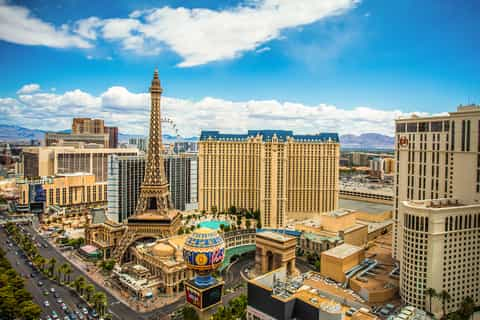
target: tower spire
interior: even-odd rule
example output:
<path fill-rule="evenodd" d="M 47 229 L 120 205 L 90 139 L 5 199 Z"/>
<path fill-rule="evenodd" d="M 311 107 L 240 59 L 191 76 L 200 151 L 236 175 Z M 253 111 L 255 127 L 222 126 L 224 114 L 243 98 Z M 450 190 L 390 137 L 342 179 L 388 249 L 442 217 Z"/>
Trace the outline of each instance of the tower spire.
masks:
<path fill-rule="evenodd" d="M 141 190 L 137 206 L 136 214 L 147 213 L 145 212 L 163 214 L 172 209 L 171 198 L 165 173 L 164 162 L 162 155 L 163 151 L 161 123 L 161 112 L 160 103 L 163 90 L 160 83 L 157 69 L 155 69 L 150 89 L 151 102 L 150 125 L 147 157 L 144 180 L 141 187 Z"/>

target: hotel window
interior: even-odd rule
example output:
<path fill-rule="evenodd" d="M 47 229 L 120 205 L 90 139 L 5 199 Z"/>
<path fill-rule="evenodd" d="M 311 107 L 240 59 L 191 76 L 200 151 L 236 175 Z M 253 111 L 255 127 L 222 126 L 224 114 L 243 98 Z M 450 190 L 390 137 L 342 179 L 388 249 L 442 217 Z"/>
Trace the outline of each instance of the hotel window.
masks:
<path fill-rule="evenodd" d="M 432 132 L 441 132 L 442 130 L 442 121 L 433 121 L 435 122 L 431 122 L 430 126 L 432 127 L 430 128 Z"/>
<path fill-rule="evenodd" d="M 417 123 L 407 123 L 407 132 L 417 132 Z"/>

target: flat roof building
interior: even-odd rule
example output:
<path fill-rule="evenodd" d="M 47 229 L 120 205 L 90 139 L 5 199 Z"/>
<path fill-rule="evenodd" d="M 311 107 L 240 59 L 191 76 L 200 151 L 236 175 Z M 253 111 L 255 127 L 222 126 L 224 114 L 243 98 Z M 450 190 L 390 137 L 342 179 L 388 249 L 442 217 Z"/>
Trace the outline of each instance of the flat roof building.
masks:
<path fill-rule="evenodd" d="M 251 130 L 244 134 L 224 134 L 217 131 L 202 131 L 199 144 L 199 209 L 209 211 L 214 206 L 219 211 L 226 210 L 231 207 L 260 210 L 262 227 L 273 228 L 284 227 L 287 218 L 305 218 L 312 214 L 333 210 L 338 207 L 339 153 L 339 141 L 337 133 L 323 133 L 311 135 L 295 135 L 292 131 L 282 130 Z"/>

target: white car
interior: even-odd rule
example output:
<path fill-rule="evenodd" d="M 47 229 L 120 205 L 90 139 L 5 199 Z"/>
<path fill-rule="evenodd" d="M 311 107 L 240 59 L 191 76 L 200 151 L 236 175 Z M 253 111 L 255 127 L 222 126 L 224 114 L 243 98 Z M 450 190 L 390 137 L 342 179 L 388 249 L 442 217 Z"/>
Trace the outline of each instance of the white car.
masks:
<path fill-rule="evenodd" d="M 49 307 L 50 305 L 49 301 L 44 301 L 44 305 L 45 307 Z"/>
<path fill-rule="evenodd" d="M 50 288 L 50 292 L 54 293 L 55 292 L 55 288 L 51 287 L 53 288 Z"/>

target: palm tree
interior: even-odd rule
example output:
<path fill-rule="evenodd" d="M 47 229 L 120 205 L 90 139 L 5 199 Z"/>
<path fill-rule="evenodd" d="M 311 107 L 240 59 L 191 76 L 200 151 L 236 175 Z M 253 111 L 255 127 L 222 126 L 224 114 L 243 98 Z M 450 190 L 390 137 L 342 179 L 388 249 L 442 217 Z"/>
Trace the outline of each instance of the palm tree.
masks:
<path fill-rule="evenodd" d="M 57 269 L 58 279 L 61 284 L 63 282 L 63 278 L 64 272 L 63 265 L 60 265 Z"/>
<path fill-rule="evenodd" d="M 107 298 L 104 292 L 96 292 L 93 296 L 92 300 L 95 308 L 100 315 L 101 316 L 103 316 L 104 315 L 107 308 Z"/>
<path fill-rule="evenodd" d="M 469 295 L 462 300 L 461 305 L 459 312 L 460 312 L 463 319 L 470 319 L 471 316 L 474 312 L 475 306 L 475 302 Z"/>
<path fill-rule="evenodd" d="M 56 259 L 53 257 L 49 260 L 48 265 L 49 263 L 49 274 L 52 278 L 54 276 L 54 272 L 56 263 Z"/>
<path fill-rule="evenodd" d="M 247 229 L 250 229 L 251 227 L 251 223 L 250 219 L 246 219 L 245 225 Z"/>
<path fill-rule="evenodd" d="M 65 263 L 65 267 L 64 272 L 66 276 L 66 280 L 69 284 L 70 280 L 70 275 L 73 271 L 73 270 L 70 264 L 69 263 Z"/>
<path fill-rule="evenodd" d="M 426 295 L 430 296 L 429 297 L 429 311 L 431 315 L 432 313 L 432 297 L 436 297 L 437 296 L 437 292 L 432 288 L 428 288 L 426 291 Z"/>
<path fill-rule="evenodd" d="M 83 289 L 85 286 L 86 281 L 84 277 L 82 276 L 78 276 L 75 280 L 74 282 L 74 286 L 76 290 L 76 291 L 80 293 L 80 295 L 83 295 Z"/>
<path fill-rule="evenodd" d="M 443 314 L 442 319 L 446 319 L 446 302 L 450 300 L 451 298 L 450 294 L 445 290 L 443 290 L 436 296 L 441 300 L 442 304 L 442 310 Z"/>
<path fill-rule="evenodd" d="M 91 284 L 89 284 L 85 286 L 85 292 L 87 301 L 91 302 L 93 301 L 92 299 L 95 292 L 95 287 Z"/>

